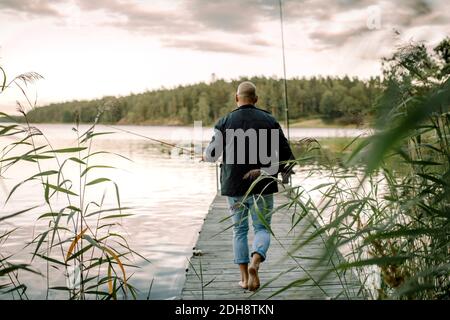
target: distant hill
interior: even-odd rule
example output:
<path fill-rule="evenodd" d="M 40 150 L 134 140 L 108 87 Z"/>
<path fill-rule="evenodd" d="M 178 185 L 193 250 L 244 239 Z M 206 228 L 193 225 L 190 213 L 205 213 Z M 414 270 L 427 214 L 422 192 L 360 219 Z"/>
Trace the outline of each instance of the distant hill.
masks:
<path fill-rule="evenodd" d="M 218 80 L 210 84 L 202 83 L 177 87 L 172 89 L 159 89 L 117 98 L 109 97 L 93 100 L 74 101 L 62 103 L 55 103 L 32 110 L 29 114 L 30 121 L 38 123 L 73 123 L 77 117 L 82 122 L 92 122 L 95 118 L 99 109 L 105 110 L 101 117 L 101 122 L 127 124 L 189 125 L 195 120 L 202 120 L 204 124 L 212 124 L 223 115 L 235 108 L 234 96 L 237 85 L 244 80 L 253 81 L 257 87 L 259 98 L 258 106 L 269 111 L 280 120 L 284 118 L 283 84 L 281 80 L 264 77 L 256 77 L 248 79 L 241 78 L 230 81 Z M 381 92 L 380 78 L 372 78 L 365 81 L 354 78 L 344 77 L 340 78 L 332 77 L 314 77 L 310 78 L 297 78 L 288 80 L 288 90 L 289 112 L 291 120 L 308 117 L 319 117 L 328 121 L 337 121 L 343 124 L 362 124 L 370 113 L 375 102 Z"/>

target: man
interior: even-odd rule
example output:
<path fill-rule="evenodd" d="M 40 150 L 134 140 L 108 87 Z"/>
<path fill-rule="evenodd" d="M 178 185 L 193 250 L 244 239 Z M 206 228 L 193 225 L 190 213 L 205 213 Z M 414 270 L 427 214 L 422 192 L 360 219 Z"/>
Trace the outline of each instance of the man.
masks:
<path fill-rule="evenodd" d="M 279 124 L 269 112 L 260 109 L 255 106 L 258 100 L 256 93 L 256 86 L 252 83 L 247 81 L 242 83 L 238 86 L 236 97 L 237 108 L 219 120 L 215 126 L 215 133 L 204 155 L 204 161 L 215 162 L 221 155 L 223 162 L 221 169 L 221 194 L 227 197 L 228 202 L 234 225 L 233 234 L 233 240 L 234 262 L 239 265 L 241 276 L 239 284 L 242 288 L 254 291 L 261 285 L 258 275 L 260 263 L 265 260 L 270 243 L 270 233 L 268 229 L 271 221 L 271 212 L 273 208 L 273 194 L 279 190 L 276 179 L 278 173 L 282 173 L 284 178 L 291 173 L 292 165 L 286 165 L 285 161 L 294 159 L 292 152 Z M 251 254 L 249 259 L 248 234 L 248 216 L 250 212 L 252 218 L 252 222 L 255 234 Z"/>

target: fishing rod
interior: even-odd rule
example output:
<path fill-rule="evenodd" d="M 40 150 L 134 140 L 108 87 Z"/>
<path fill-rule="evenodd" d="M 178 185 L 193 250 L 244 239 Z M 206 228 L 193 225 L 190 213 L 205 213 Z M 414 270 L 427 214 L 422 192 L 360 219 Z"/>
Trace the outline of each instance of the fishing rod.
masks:
<path fill-rule="evenodd" d="M 191 155 L 193 152 L 193 150 L 182 147 L 174 144 L 157 139 L 153 138 L 137 133 L 124 129 L 117 127 L 109 125 L 103 124 L 104 126 L 117 130 L 133 135 L 164 145 L 179 149 L 183 151 L 189 152 Z"/>
<path fill-rule="evenodd" d="M 282 51 L 282 55 L 284 83 L 284 95 L 285 113 L 285 117 L 287 136 L 287 141 L 290 145 L 290 132 L 289 128 L 288 95 L 287 83 L 286 66 L 285 50 L 284 31 L 283 7 L 282 0 L 279 0 L 280 22 L 281 33 Z M 292 187 L 292 174 L 287 175 L 282 178 L 283 183 L 288 183 Z"/>
<path fill-rule="evenodd" d="M 282 51 L 283 70 L 284 76 L 284 86 L 285 118 L 287 134 L 287 139 L 289 143 L 290 138 L 289 127 L 289 121 L 288 102 L 288 98 L 287 94 L 288 92 L 287 88 L 286 67 L 285 52 L 284 31 L 283 7 L 283 5 L 282 0 L 279 0 L 280 22 L 281 31 Z"/>

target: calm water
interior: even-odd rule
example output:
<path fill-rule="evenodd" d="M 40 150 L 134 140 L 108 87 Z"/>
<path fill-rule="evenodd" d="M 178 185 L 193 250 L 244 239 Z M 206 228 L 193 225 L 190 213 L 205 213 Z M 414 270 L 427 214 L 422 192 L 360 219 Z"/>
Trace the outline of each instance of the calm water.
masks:
<path fill-rule="evenodd" d="M 101 174 L 117 182 L 120 187 L 122 206 L 132 206 L 134 215 L 123 221 L 122 233 L 128 237 L 130 246 L 151 261 L 149 264 L 138 259 L 140 269 L 134 271 L 131 283 L 141 291 L 139 298 L 146 298 L 151 281 L 154 280 L 151 295 L 152 299 L 173 299 L 179 295 L 184 279 L 184 271 L 211 201 L 216 193 L 215 165 L 175 156 L 162 146 L 139 137 L 118 131 L 112 135 L 98 136 L 94 143 L 94 150 L 104 150 L 114 152 L 130 158 L 132 162 L 118 157 L 103 155 L 97 157 L 98 163 L 110 165 L 118 169 L 102 169 Z M 36 222 L 36 217 L 47 211 L 42 207 L 35 211 L 19 216 L 0 225 L 0 231 L 18 227 L 7 243 L 0 247 L 3 255 L 14 254 L 14 261 L 29 262 L 32 247 L 24 247 L 42 227 L 42 222 Z M 169 127 L 121 126 L 120 128 L 158 139 L 184 144 L 194 139 L 208 141 L 213 130 L 207 128 L 195 133 L 192 127 Z M 20 188 L 1 212 L 8 214 L 35 205 L 42 205 L 42 187 L 37 184 L 30 184 Z M 69 125 L 37 125 L 46 135 L 55 148 L 62 147 L 75 146 L 76 136 Z M 35 165 L 21 163 L 5 174 L 6 180 L 0 180 L 0 202 L 3 206 L 7 194 L 15 184 L 35 173 Z M 363 131 L 352 129 L 303 129 L 295 128 L 290 131 L 291 140 L 307 137 L 352 137 L 360 135 Z M 30 298 L 45 298 L 46 282 L 44 278 L 28 273 L 23 273 L 20 280 L 28 285 L 27 292 Z M 98 200 L 105 190 L 109 196 L 105 198 L 105 204 L 114 205 L 111 195 L 114 190 L 98 187 L 88 195 L 88 200 Z M 294 183 L 309 184 L 313 186 L 320 182 L 321 177 L 309 178 L 305 181 L 301 174 L 294 176 Z M 45 264 L 36 260 L 33 265 L 44 272 Z M 50 298 L 65 297 L 56 291 L 51 291 Z M 78 173 L 74 170 L 67 173 L 68 177 L 75 179 Z M 0 142 L 1 146 L 15 140 L 3 138 Z M 99 126 L 98 131 L 115 131 L 112 129 Z M 54 285 L 60 282 L 56 279 Z"/>

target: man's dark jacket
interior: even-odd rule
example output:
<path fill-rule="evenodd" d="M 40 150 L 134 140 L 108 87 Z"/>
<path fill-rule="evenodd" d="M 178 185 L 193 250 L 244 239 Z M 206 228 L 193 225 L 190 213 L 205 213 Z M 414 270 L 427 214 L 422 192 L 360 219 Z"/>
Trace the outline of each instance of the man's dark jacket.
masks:
<path fill-rule="evenodd" d="M 222 118 L 216 123 L 214 128 L 216 132 L 206 151 L 206 161 L 216 161 L 221 154 L 215 150 L 220 139 L 217 139 L 217 133 L 220 132 L 223 138 L 222 152 L 222 159 L 220 179 L 221 185 L 221 194 L 227 196 L 244 196 L 253 182 L 249 179 L 244 179 L 244 175 L 251 170 L 263 168 L 269 166 L 265 163 L 261 163 L 259 153 L 260 139 L 265 139 L 268 146 L 264 153 L 269 157 L 272 143 L 271 138 L 271 129 L 278 129 L 279 141 L 279 145 L 277 165 L 279 164 L 278 171 L 270 176 L 269 175 L 257 183 L 249 194 L 271 194 L 278 191 L 277 182 L 270 177 L 276 178 L 278 173 L 287 171 L 288 167 L 283 162 L 294 159 L 289 143 L 285 137 L 279 124 L 273 116 L 267 111 L 258 108 L 251 104 L 241 106 L 228 114 Z M 256 146 L 258 152 L 257 163 L 250 163 L 255 161 L 249 161 L 249 151 L 251 139 L 245 138 L 245 161 L 242 165 L 237 163 L 237 149 L 238 145 L 236 137 L 234 140 L 234 159 L 233 163 L 227 163 L 227 149 L 233 141 L 226 141 L 227 129 L 231 129 L 235 130 L 242 129 L 245 133 L 249 129 L 255 129 L 258 142 Z M 267 134 L 264 136 L 259 129 L 266 129 Z M 252 147 L 256 147 L 253 143 Z"/>

